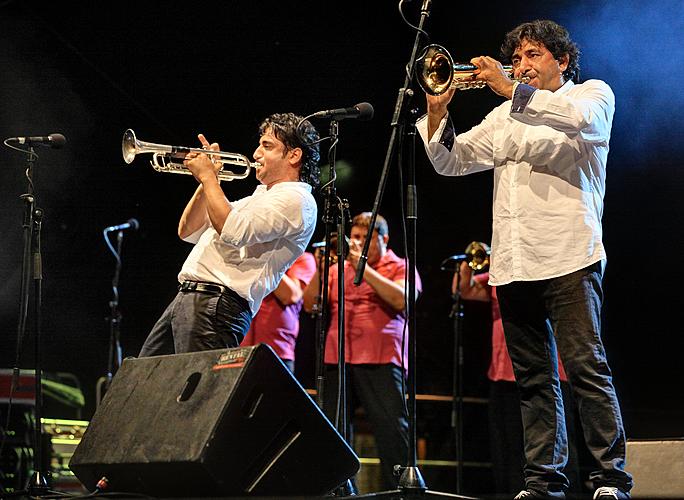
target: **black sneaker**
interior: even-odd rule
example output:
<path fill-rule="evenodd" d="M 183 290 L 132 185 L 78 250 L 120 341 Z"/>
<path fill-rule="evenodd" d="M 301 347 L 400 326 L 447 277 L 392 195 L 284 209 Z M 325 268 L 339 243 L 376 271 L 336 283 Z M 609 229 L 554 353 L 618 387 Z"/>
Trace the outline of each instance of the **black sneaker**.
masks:
<path fill-rule="evenodd" d="M 622 500 L 629 499 L 630 495 L 620 490 L 616 487 L 610 487 L 604 486 L 596 489 L 596 490 L 593 496 L 593 500 Z"/>
<path fill-rule="evenodd" d="M 564 492 L 552 492 L 542 493 L 532 490 L 526 489 L 521 491 L 515 496 L 513 500 L 533 500 L 537 499 L 544 500 L 551 500 L 549 499 L 558 500 L 563 500 L 566 498 Z"/>

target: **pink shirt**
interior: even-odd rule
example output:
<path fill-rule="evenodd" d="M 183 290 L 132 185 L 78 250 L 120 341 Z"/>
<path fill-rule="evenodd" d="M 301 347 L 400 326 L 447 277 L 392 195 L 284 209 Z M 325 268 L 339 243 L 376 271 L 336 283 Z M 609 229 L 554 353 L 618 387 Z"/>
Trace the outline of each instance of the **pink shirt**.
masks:
<path fill-rule="evenodd" d="M 345 362 L 353 364 L 394 364 L 402 367 L 402 337 L 406 320 L 404 313 L 396 311 L 380 298 L 365 280 L 358 286 L 353 285 L 355 271 L 349 263 L 345 261 Z M 338 312 L 337 264 L 330 268 L 329 282 L 330 324 L 326 341 L 325 363 L 336 364 L 338 356 L 337 342 L 338 336 L 337 316 Z M 406 260 L 399 257 L 390 249 L 372 269 L 392 281 L 403 281 L 406 271 Z M 407 328 L 403 356 L 403 367 L 407 370 L 408 358 L 408 330 Z M 422 290 L 421 280 L 416 270 L 416 294 Z"/>
<path fill-rule="evenodd" d="M 250 328 L 241 344 L 242 346 L 255 345 L 261 343 L 268 344 L 281 359 L 294 360 L 296 340 L 299 332 L 299 316 L 302 305 L 302 301 L 285 306 L 279 302 L 273 292 L 264 298 L 259 310 L 253 319 Z M 313 254 L 306 252 L 297 259 L 285 274 L 291 278 L 300 281 L 302 289 L 310 282 L 316 270 L 316 263 Z"/>
<path fill-rule="evenodd" d="M 492 318 L 492 355 L 491 360 L 487 374 L 488 378 L 493 381 L 515 381 L 512 365 L 507 349 L 499 305 L 495 287 L 490 287 L 490 291 Z M 489 278 L 489 273 L 479 273 L 472 278 L 477 282 L 486 285 Z M 567 381 L 567 376 L 559 357 L 559 371 L 561 380 Z"/>

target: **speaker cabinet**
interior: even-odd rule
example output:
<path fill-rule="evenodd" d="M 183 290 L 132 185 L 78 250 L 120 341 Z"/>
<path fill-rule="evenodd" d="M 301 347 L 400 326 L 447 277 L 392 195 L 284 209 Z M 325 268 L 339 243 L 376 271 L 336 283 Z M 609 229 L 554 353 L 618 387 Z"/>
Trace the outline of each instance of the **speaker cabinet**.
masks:
<path fill-rule="evenodd" d="M 115 376 L 70 462 L 70 467 L 79 480 L 91 490 L 103 476 L 109 480 L 109 491 L 141 493 L 156 496 L 247 496 L 324 495 L 357 473 L 359 466 L 359 459 L 268 345 L 262 344 L 257 346 L 125 360 Z"/>
<path fill-rule="evenodd" d="M 677 439 L 661 440 L 654 439 L 650 440 L 627 440 L 627 469 L 634 477 L 634 486 L 631 492 L 633 499 L 684 499 L 684 439 Z"/>

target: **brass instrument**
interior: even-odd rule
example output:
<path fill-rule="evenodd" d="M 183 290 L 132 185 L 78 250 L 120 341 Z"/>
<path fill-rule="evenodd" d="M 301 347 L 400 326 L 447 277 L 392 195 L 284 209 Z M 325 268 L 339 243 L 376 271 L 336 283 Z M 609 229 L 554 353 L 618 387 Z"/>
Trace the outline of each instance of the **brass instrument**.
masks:
<path fill-rule="evenodd" d="M 330 263 L 335 265 L 338 261 L 337 248 L 338 233 L 334 231 L 331 235 L 331 240 Z M 328 254 L 325 240 L 324 240 L 311 244 L 311 246 L 314 250 L 314 254 L 319 261 L 322 257 Z M 344 242 L 344 252 L 347 257 L 349 254 L 349 249 L 352 241 L 345 235 Z"/>
<path fill-rule="evenodd" d="M 189 152 L 200 152 L 205 153 L 212 158 L 218 158 L 222 166 L 218 173 L 218 179 L 228 181 L 247 178 L 252 168 L 258 168 L 262 165 L 257 162 L 251 162 L 247 156 L 235 153 L 208 150 L 200 148 L 190 148 L 157 144 L 137 140 L 133 130 L 129 129 L 124 132 L 122 143 L 122 152 L 124 160 L 127 164 L 131 163 L 137 154 L 146 153 L 153 153 L 153 158 L 150 162 L 155 171 L 192 175 L 189 169 L 184 165 L 172 160 L 183 160 Z M 227 165 L 239 167 L 245 170 L 239 172 L 234 172 L 223 168 Z"/>
<path fill-rule="evenodd" d="M 450 87 L 459 90 L 466 90 L 484 88 L 487 84 L 482 80 L 477 80 L 474 71 L 478 68 L 474 65 L 467 63 L 455 63 L 446 48 L 436 44 L 431 44 L 426 47 L 416 61 L 416 72 L 418 83 L 427 94 L 436 96 L 445 93 Z M 502 66 L 507 73 L 512 79 L 513 70 L 512 66 Z M 526 84 L 530 78 L 514 79 Z"/>
<path fill-rule="evenodd" d="M 481 271 L 489 266 L 490 247 L 485 243 L 473 241 L 466 248 L 465 252 L 469 267 L 475 271 Z"/>

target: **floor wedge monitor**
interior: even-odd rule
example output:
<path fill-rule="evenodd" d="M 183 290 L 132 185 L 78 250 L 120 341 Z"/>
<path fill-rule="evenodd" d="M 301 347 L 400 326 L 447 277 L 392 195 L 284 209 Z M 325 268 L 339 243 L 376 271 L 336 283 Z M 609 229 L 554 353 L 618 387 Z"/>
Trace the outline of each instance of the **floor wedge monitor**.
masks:
<path fill-rule="evenodd" d="M 257 346 L 135 359 L 126 359 L 116 374 L 70 462 L 70 469 L 88 489 L 93 490 L 100 478 L 107 477 L 108 491 L 139 493 L 155 496 L 193 497 L 204 496 L 282 496 L 326 494 L 356 474 L 360 460 L 269 346 L 262 344 Z"/>

